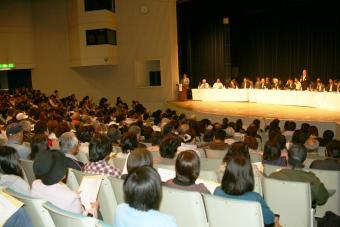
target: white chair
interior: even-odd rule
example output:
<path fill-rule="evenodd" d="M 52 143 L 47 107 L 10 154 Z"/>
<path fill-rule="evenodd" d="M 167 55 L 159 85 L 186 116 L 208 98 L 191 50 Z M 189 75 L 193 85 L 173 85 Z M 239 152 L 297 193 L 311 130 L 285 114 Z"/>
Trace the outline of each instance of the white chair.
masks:
<path fill-rule="evenodd" d="M 245 226 L 260 227 L 264 226 L 262 211 L 261 206 L 258 202 L 250 201 L 244 201 L 240 200 L 228 199 L 216 196 L 205 194 L 203 194 L 204 202 L 210 227 L 222 227 L 226 226 L 241 227 Z"/>
<path fill-rule="evenodd" d="M 80 150 L 76 156 L 77 159 L 81 162 L 85 164 L 89 162 L 89 153 L 81 152 Z"/>
<path fill-rule="evenodd" d="M 100 222 L 100 226 L 109 226 L 96 219 L 91 217 L 87 217 L 80 214 L 73 213 L 59 208 L 55 206 L 51 203 L 47 202 L 43 204 L 44 208 L 47 209 L 53 220 L 56 226 L 57 227 L 95 227 Z"/>
<path fill-rule="evenodd" d="M 201 169 L 202 170 L 217 171 L 219 167 L 221 164 L 221 160 L 217 159 L 201 158 L 200 157 Z"/>
<path fill-rule="evenodd" d="M 227 152 L 227 150 L 219 150 L 209 149 L 205 149 L 206 158 L 217 159 L 222 160 L 226 154 Z"/>
<path fill-rule="evenodd" d="M 268 178 L 264 178 L 263 182 L 263 186 L 264 198 L 268 205 L 272 210 L 276 214 L 280 214 L 280 223 L 282 226 L 293 227 L 299 226 L 300 227 L 312 227 L 314 218 L 313 215 L 314 211 L 311 207 L 311 193 L 310 184 L 305 182 L 284 181 Z"/>
<path fill-rule="evenodd" d="M 160 211 L 175 217 L 177 223 L 179 227 L 186 227 L 190 226 L 201 227 L 207 227 L 209 226 L 207 221 L 206 214 L 202 197 L 200 193 L 191 191 L 180 190 L 172 188 L 167 187 L 163 187 L 163 193 L 162 200 L 160 206 Z"/>
<path fill-rule="evenodd" d="M 36 179 L 33 169 L 33 161 L 31 160 L 21 159 L 21 162 L 23 170 L 28 182 L 27 183 L 31 186 L 33 181 Z"/>
<path fill-rule="evenodd" d="M 263 165 L 263 172 L 265 176 L 269 176 L 271 173 L 281 170 L 282 168 L 286 168 L 284 167 L 274 165 L 264 164 Z"/>
<path fill-rule="evenodd" d="M 100 206 L 100 211 L 103 217 L 104 222 L 111 224 L 113 224 L 115 219 L 115 212 L 117 205 L 116 197 L 115 196 L 114 191 L 108 178 L 108 177 L 104 176 L 99 189 L 98 195 L 98 199 Z M 89 174 L 73 169 L 69 169 L 69 175 L 66 183 L 72 190 L 77 191 L 79 188 L 79 186 L 83 177 L 92 175 L 94 174 Z"/>
<path fill-rule="evenodd" d="M 16 198 L 25 204 L 23 207 L 27 213 L 31 218 L 31 219 L 33 226 L 39 226 L 37 227 L 43 226 L 54 227 L 55 225 L 49 213 L 43 206 L 44 201 L 40 199 L 35 198 L 15 192 L 15 191 L 8 188 L 6 190 L 7 193 Z"/>
<path fill-rule="evenodd" d="M 262 155 L 258 152 L 249 152 L 250 156 L 251 163 L 260 162 L 262 162 Z"/>
<path fill-rule="evenodd" d="M 125 180 L 116 178 L 110 177 L 108 178 L 112 186 L 116 200 L 117 204 L 123 203 L 124 201 L 124 196 L 123 185 L 124 181 Z"/>
<path fill-rule="evenodd" d="M 122 171 L 123 171 L 126 160 L 126 158 L 121 158 L 113 157 L 115 158 L 111 158 L 108 162 L 109 164 L 114 166 Z"/>
<path fill-rule="evenodd" d="M 334 194 L 330 196 L 328 200 L 324 205 L 316 207 L 316 212 L 315 216 L 318 217 L 322 217 L 324 216 L 326 211 L 331 211 L 340 216 L 340 172 L 338 171 L 325 170 L 309 169 L 305 169 L 306 171 L 310 171 L 314 173 L 320 180 L 325 186 L 327 190 L 335 190 Z"/>
<path fill-rule="evenodd" d="M 119 153 L 123 151 L 122 150 L 120 146 L 113 146 L 112 149 L 112 151 Z"/>

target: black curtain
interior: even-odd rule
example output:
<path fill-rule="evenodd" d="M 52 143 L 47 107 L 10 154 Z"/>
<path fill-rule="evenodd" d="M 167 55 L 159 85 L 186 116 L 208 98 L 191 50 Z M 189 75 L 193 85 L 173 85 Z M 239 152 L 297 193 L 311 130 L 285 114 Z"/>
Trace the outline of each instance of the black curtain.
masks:
<path fill-rule="evenodd" d="M 225 83 L 230 77 L 231 68 L 230 55 L 230 44 L 229 25 L 223 23 L 223 17 L 218 15 L 209 14 L 201 9 L 192 10 L 188 4 L 183 4 L 177 6 L 178 24 L 179 56 L 179 64 L 180 74 L 187 73 L 191 80 L 191 87 L 196 87 L 200 81 L 204 78 L 212 85 L 216 79 L 219 78 Z"/>
<path fill-rule="evenodd" d="M 313 5 L 308 7 L 297 7 L 293 9 L 285 10 L 278 10 L 241 16 L 233 18 L 231 25 L 231 39 L 232 67 L 239 70 L 239 77 L 249 76 L 254 79 L 257 76 L 275 76 L 285 80 L 291 77 L 299 77 L 303 69 L 307 69 L 313 81 L 319 76 L 325 82 L 330 78 L 339 78 L 340 66 L 337 61 L 340 56 L 340 26 L 339 13 L 335 10 L 326 5 Z"/>

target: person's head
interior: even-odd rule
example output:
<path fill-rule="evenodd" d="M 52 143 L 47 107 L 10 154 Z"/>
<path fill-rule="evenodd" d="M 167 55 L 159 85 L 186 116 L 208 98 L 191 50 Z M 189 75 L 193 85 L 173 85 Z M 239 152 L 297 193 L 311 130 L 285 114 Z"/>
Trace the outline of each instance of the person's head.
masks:
<path fill-rule="evenodd" d="M 145 140 L 150 140 L 152 137 L 153 130 L 152 127 L 148 126 L 144 126 L 142 129 L 142 137 L 143 135 Z"/>
<path fill-rule="evenodd" d="M 127 169 L 128 173 L 130 173 L 135 169 L 142 166 L 148 166 L 152 167 L 153 165 L 153 157 L 150 151 L 149 151 L 145 149 L 137 148 L 131 152 L 127 160 Z"/>
<path fill-rule="evenodd" d="M 307 134 L 305 133 L 301 130 L 297 130 L 295 131 L 294 132 L 292 138 L 292 142 L 295 144 L 304 144 L 306 142 L 307 138 Z"/>
<path fill-rule="evenodd" d="M 184 182 L 194 184 L 199 175 L 200 171 L 200 159 L 195 151 L 189 150 L 185 151 L 183 151 L 179 153 L 177 157 L 175 166 L 176 170 L 176 179 L 182 182 Z"/>
<path fill-rule="evenodd" d="M 76 132 L 77 138 L 78 138 L 80 142 L 84 143 L 86 142 L 90 142 L 91 139 L 94 132 L 94 130 L 93 126 L 89 125 L 82 125 L 84 126 L 79 126 L 79 127 Z"/>
<path fill-rule="evenodd" d="M 34 126 L 34 133 L 37 134 L 44 134 L 48 135 L 49 133 L 48 134 L 47 122 L 45 121 L 37 121 Z"/>
<path fill-rule="evenodd" d="M 257 136 L 257 131 L 258 129 L 256 125 L 254 124 L 250 124 L 247 129 L 246 132 L 248 136 L 255 137 Z"/>
<path fill-rule="evenodd" d="M 243 123 L 242 119 L 237 119 L 236 122 L 236 126 L 235 124 L 236 129 L 235 130 L 236 132 L 240 132 L 243 128 Z"/>
<path fill-rule="evenodd" d="M 108 126 L 106 124 L 100 123 L 95 127 L 95 133 L 99 134 L 106 135 L 108 130 Z"/>
<path fill-rule="evenodd" d="M 21 144 L 23 141 L 23 131 L 22 126 L 18 123 L 12 123 L 8 125 L 6 129 L 6 135 L 8 139 L 8 141 L 12 141 L 19 142 Z"/>
<path fill-rule="evenodd" d="M 303 163 L 305 160 L 307 156 L 307 151 L 306 147 L 302 144 L 294 144 L 289 148 L 288 153 L 288 163 L 294 168 L 296 167 L 301 168 L 303 167 Z"/>
<path fill-rule="evenodd" d="M 96 162 L 104 159 L 111 153 L 112 149 L 112 145 L 111 141 L 107 136 L 100 134 L 95 134 L 91 140 L 89 144 L 89 160 L 92 162 Z"/>
<path fill-rule="evenodd" d="M 258 149 L 258 143 L 256 138 L 251 136 L 247 136 L 244 138 L 244 142 L 248 147 L 249 149 L 256 150 Z"/>
<path fill-rule="evenodd" d="M 162 140 L 160 146 L 160 153 L 161 157 L 166 158 L 172 159 L 174 158 L 177 151 L 177 149 L 180 145 L 180 141 L 178 137 L 176 136 L 170 135 L 166 135 Z"/>
<path fill-rule="evenodd" d="M 226 139 L 226 131 L 222 129 L 218 129 L 220 130 L 215 131 L 214 136 L 214 141 L 216 141 L 223 142 L 224 144 L 224 140 Z"/>
<path fill-rule="evenodd" d="M 138 210 L 143 211 L 147 211 L 152 209 L 157 211 L 159 208 L 162 196 L 162 191 L 161 180 L 159 175 L 156 170 L 149 166 L 143 166 L 135 169 L 130 173 L 129 173 L 127 177 L 124 181 L 123 188 L 125 200 L 127 204 L 131 207 Z"/>
<path fill-rule="evenodd" d="M 224 158 L 224 162 L 226 162 L 227 157 L 230 156 L 241 155 L 250 160 L 250 156 L 248 146 L 243 142 L 236 142 L 232 144 L 225 157 Z"/>
<path fill-rule="evenodd" d="M 250 160 L 241 155 L 230 156 L 226 163 L 226 167 L 221 183 L 221 187 L 223 191 L 227 194 L 234 195 L 241 195 L 253 191 L 254 187 L 254 176 L 251 165 Z"/>
<path fill-rule="evenodd" d="M 73 132 L 65 132 L 59 137 L 59 141 L 60 151 L 64 153 L 65 154 L 67 153 L 75 155 L 79 152 L 79 142 L 76 136 Z"/>
<path fill-rule="evenodd" d="M 191 143 L 195 142 L 196 133 L 194 129 L 189 129 L 185 131 L 184 135 L 182 135 L 182 138 L 185 143 Z"/>
<path fill-rule="evenodd" d="M 38 153 L 34 161 L 33 165 L 33 169 L 34 173 L 38 179 L 41 179 L 42 183 L 46 185 L 51 185 L 56 184 L 63 180 L 67 173 L 66 158 L 60 151 L 56 150 L 52 150 L 48 151 L 43 151 Z"/>
<path fill-rule="evenodd" d="M 304 68 L 302 72 L 303 76 L 307 76 L 307 70 L 305 69 Z"/>
<path fill-rule="evenodd" d="M 68 123 L 66 122 L 60 122 L 55 129 L 55 135 L 59 138 L 63 133 L 71 131 L 71 129 Z"/>
<path fill-rule="evenodd" d="M 202 79 L 202 83 L 205 84 L 206 83 L 206 79 Z"/>
<path fill-rule="evenodd" d="M 35 157 L 39 152 L 44 151 L 49 149 L 48 144 L 48 137 L 44 134 L 35 134 L 32 138 L 30 142 L 31 152 L 29 156 L 30 159 L 33 160 L 35 159 Z"/>
<path fill-rule="evenodd" d="M 332 140 L 333 140 L 334 136 L 334 132 L 331 130 L 325 130 L 323 134 L 323 140 L 325 141 L 325 145 L 326 144 Z"/>
<path fill-rule="evenodd" d="M 296 127 L 296 123 L 294 121 L 290 121 L 287 128 L 288 131 L 295 131 Z"/>
<path fill-rule="evenodd" d="M 128 153 L 128 152 L 133 150 L 138 147 L 138 142 L 137 138 L 135 134 L 131 132 L 127 132 L 123 134 L 120 143 L 120 145 L 122 149 L 123 153 Z"/>
<path fill-rule="evenodd" d="M 278 159 L 281 155 L 281 149 L 278 143 L 276 143 L 273 141 L 267 141 L 264 148 L 263 159 L 264 160 L 269 161 L 273 161 Z"/>
<path fill-rule="evenodd" d="M 308 136 L 306 137 L 318 137 L 319 133 L 318 135 L 318 128 L 315 126 L 310 126 L 308 130 Z"/>
<path fill-rule="evenodd" d="M 310 126 L 308 123 L 302 123 L 301 126 L 301 131 L 307 134 Z"/>
<path fill-rule="evenodd" d="M 3 174 L 10 175 L 14 175 L 18 176 L 23 177 L 22 169 L 20 163 L 18 154 L 15 148 L 14 148 L 7 146 L 0 146 L 0 173 Z"/>
<path fill-rule="evenodd" d="M 112 143 L 118 143 L 118 141 L 119 141 L 121 137 L 121 133 L 117 126 L 118 125 L 111 125 L 108 127 L 107 136 L 111 139 Z"/>
<path fill-rule="evenodd" d="M 219 78 L 217 78 L 216 81 L 216 83 L 220 83 L 221 82 Z"/>
<path fill-rule="evenodd" d="M 327 144 L 326 147 L 326 156 L 335 158 L 339 159 L 340 157 L 340 141 L 338 140 L 333 140 Z"/>
<path fill-rule="evenodd" d="M 231 138 L 234 137 L 235 131 L 232 127 L 227 127 L 225 131 L 226 131 L 226 136 L 227 138 Z"/>
<path fill-rule="evenodd" d="M 152 138 L 151 139 L 152 146 L 160 145 L 162 137 L 162 133 L 158 131 L 154 131 L 152 134 Z"/>
<path fill-rule="evenodd" d="M 136 125 L 132 125 L 129 129 L 128 131 L 136 135 L 137 139 L 138 141 L 141 135 L 141 129 L 140 127 Z"/>

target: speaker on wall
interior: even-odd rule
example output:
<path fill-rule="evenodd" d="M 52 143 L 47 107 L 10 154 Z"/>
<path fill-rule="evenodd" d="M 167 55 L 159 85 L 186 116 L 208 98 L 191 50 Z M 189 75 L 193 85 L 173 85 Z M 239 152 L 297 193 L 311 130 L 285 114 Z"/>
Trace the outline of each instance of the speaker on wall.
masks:
<path fill-rule="evenodd" d="M 152 86 L 161 86 L 161 75 L 160 71 L 150 71 L 149 74 L 149 85 Z"/>

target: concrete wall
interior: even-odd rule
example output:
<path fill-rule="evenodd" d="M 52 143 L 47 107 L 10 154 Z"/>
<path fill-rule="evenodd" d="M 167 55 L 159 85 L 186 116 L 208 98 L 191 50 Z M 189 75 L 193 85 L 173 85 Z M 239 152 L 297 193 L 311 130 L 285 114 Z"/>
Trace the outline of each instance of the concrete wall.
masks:
<path fill-rule="evenodd" d="M 104 96 L 112 101 L 119 95 L 127 102 L 136 99 L 144 103 L 148 106 L 157 107 L 166 101 L 175 99 L 177 95 L 176 88 L 178 81 L 178 74 L 176 4 L 176 0 L 116 0 L 117 38 L 117 50 L 118 64 L 114 66 L 100 66 L 72 68 L 70 60 L 69 33 L 67 15 L 67 0 L 36 0 L 28 1 L 4 1 L 8 4 L 0 4 L 0 31 L 12 38 L 13 34 L 4 29 L 4 25 L 9 25 L 9 29 L 17 29 L 16 24 L 19 24 L 21 28 L 26 27 L 31 33 L 31 38 L 24 42 L 21 36 L 12 41 L 12 45 L 8 48 L 6 42 L 0 42 L 0 60 L 5 59 L 9 50 L 12 56 L 21 56 L 13 59 L 14 63 L 28 61 L 32 66 L 32 77 L 33 87 L 47 93 L 51 93 L 55 89 L 59 90 L 61 95 L 68 95 L 74 92 L 78 98 L 88 95 L 97 101 Z M 136 78 L 135 62 L 146 60 L 161 60 L 162 87 L 137 87 Z M 147 13 L 142 13 L 141 6 L 147 6 Z"/>

